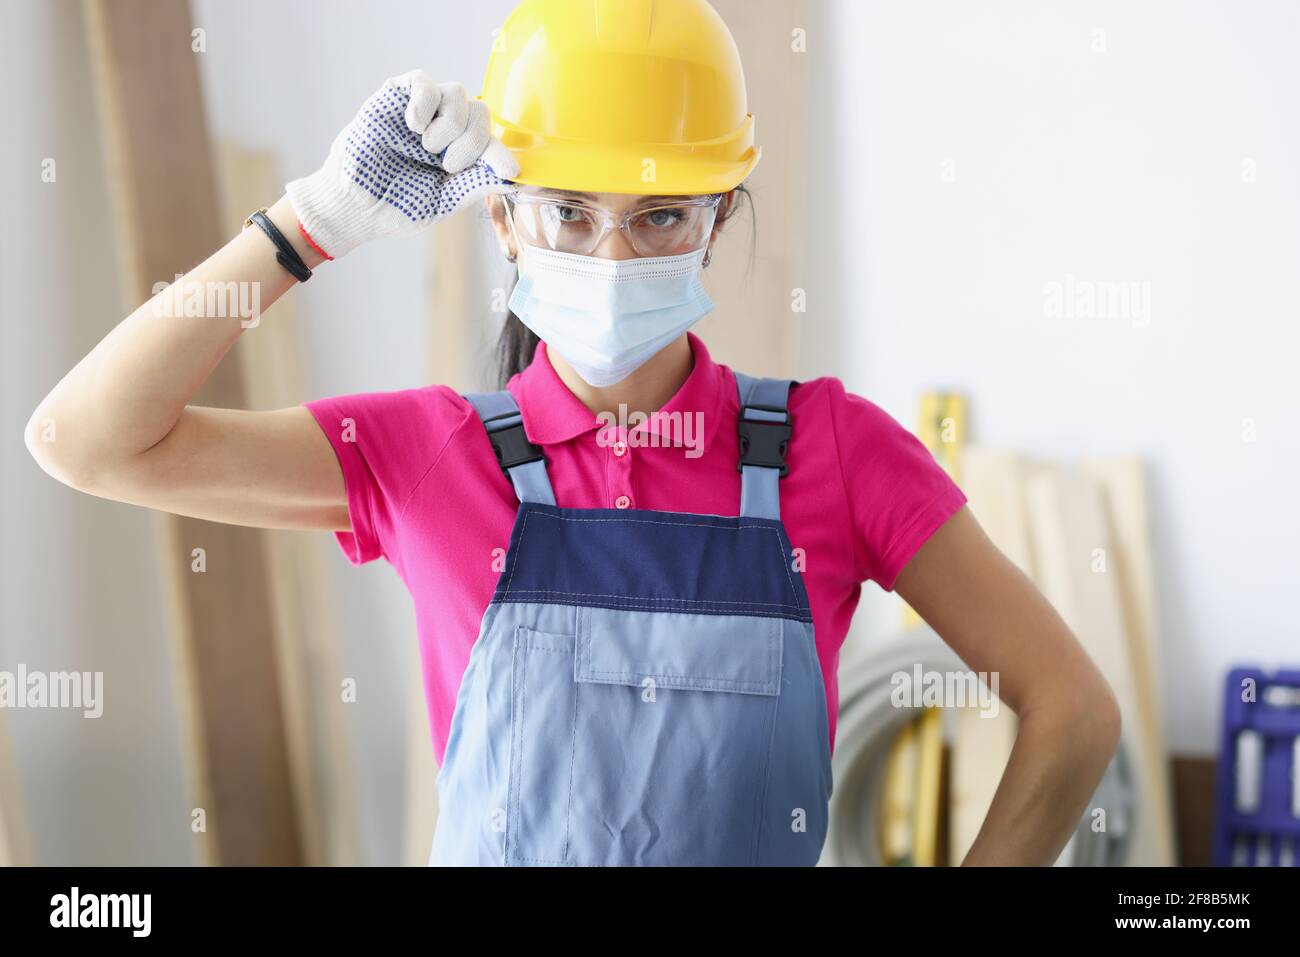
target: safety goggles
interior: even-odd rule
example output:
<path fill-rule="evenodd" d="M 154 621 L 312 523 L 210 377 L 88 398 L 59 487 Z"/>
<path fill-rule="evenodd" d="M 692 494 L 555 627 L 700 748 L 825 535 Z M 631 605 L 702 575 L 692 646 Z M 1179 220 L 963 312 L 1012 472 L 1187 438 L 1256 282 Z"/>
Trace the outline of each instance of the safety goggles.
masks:
<path fill-rule="evenodd" d="M 588 256 L 598 247 L 607 232 L 620 230 L 638 257 L 656 257 L 693 252 L 705 246 L 713 227 L 722 193 L 650 201 L 623 212 L 613 212 L 569 197 L 515 192 L 506 194 L 505 198 L 517 238 L 534 247 Z"/>

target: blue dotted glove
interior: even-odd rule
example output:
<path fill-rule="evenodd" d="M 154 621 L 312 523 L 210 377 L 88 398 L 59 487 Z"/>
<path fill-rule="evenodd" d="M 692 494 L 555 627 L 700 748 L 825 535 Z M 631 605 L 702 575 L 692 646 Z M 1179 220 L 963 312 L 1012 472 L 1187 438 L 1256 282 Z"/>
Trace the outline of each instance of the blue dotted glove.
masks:
<path fill-rule="evenodd" d="M 287 193 L 300 222 L 315 244 L 335 260 L 370 239 L 414 232 L 449 215 L 463 203 L 504 186 L 519 170 L 512 153 L 491 135 L 488 108 L 479 100 L 470 100 L 464 87 L 457 83 L 435 84 L 426 73 L 418 70 L 387 80 L 334 140 L 324 165 L 315 174 L 287 183 Z"/>

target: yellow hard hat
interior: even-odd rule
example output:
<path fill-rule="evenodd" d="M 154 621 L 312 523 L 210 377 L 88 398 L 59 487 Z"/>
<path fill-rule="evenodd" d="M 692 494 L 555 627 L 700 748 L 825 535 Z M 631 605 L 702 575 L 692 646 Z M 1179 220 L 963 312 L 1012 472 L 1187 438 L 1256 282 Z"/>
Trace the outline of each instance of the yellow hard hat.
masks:
<path fill-rule="evenodd" d="M 493 135 L 513 152 L 521 168 L 515 182 L 568 190 L 662 195 L 724 193 L 741 183 L 758 162 L 760 150 L 753 142 L 753 118 L 748 109 L 742 65 L 733 38 L 721 18 L 705 0 L 525 0 L 515 8 L 494 41 L 480 98 L 491 111 Z"/>

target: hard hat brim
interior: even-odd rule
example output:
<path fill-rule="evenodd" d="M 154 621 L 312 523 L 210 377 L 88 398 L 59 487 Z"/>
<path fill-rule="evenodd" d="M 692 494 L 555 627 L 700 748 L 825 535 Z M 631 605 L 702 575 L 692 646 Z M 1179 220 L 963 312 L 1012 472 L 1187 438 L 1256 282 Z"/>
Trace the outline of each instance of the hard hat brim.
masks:
<path fill-rule="evenodd" d="M 753 143 L 753 117 L 747 114 L 743 125 L 724 139 L 688 144 L 607 144 L 571 141 L 553 137 L 543 137 L 493 118 L 493 134 L 512 152 L 520 168 L 513 182 L 561 190 L 649 195 L 695 195 L 730 192 L 747 178 L 760 158 L 761 149 Z"/>

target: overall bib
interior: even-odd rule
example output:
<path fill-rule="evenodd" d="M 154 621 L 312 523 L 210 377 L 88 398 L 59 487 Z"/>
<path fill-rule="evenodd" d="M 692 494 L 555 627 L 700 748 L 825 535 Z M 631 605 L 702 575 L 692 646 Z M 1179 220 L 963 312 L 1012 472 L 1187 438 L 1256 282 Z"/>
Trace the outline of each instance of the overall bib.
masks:
<path fill-rule="evenodd" d="M 786 405 L 790 381 L 738 377 L 742 410 L 740 419 L 742 491 L 739 517 L 628 509 L 557 508 L 541 450 L 527 440 L 515 400 L 508 392 L 468 395 L 520 500 L 505 562 L 460 686 L 438 781 L 439 813 L 429 865 L 815 865 L 826 837 L 832 781 L 825 692 L 806 592 L 779 514 L 778 484 L 791 431 Z"/>

